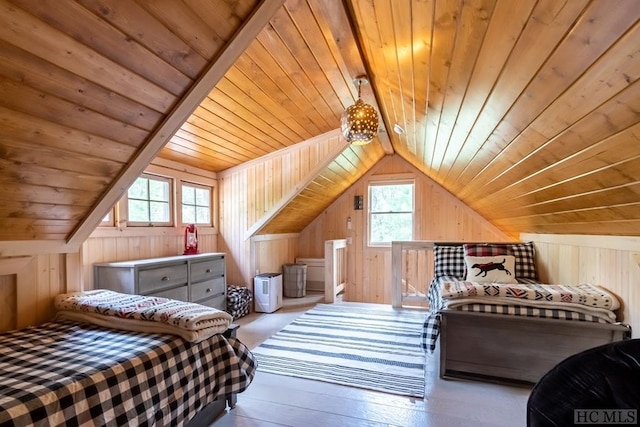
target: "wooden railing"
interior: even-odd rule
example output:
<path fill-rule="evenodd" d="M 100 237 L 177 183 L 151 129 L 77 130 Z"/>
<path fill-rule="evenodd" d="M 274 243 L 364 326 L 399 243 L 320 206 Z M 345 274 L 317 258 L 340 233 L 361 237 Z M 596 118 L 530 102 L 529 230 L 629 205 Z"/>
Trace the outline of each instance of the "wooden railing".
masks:
<path fill-rule="evenodd" d="M 325 241 L 325 303 L 334 303 L 338 295 L 344 291 L 347 280 L 347 243 L 346 239 L 339 239 L 335 240 L 329 240 Z"/>
<path fill-rule="evenodd" d="M 434 241 L 394 241 L 392 244 L 392 307 L 399 308 L 407 305 L 409 306 L 428 307 L 427 293 L 429 285 L 434 273 L 433 268 L 434 265 L 433 256 Z"/>

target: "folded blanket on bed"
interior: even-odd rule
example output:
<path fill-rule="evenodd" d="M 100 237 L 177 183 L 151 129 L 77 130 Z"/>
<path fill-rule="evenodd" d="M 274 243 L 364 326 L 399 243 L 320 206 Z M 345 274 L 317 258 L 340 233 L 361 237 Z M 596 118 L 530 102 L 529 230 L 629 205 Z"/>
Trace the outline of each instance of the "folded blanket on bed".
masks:
<path fill-rule="evenodd" d="M 126 294 L 119 293 L 108 290 L 99 289 L 92 291 L 64 294 L 55 297 L 56 320 L 74 320 L 93 323 L 101 326 L 139 332 L 168 333 L 180 336 L 188 341 L 197 342 L 207 338 L 215 334 L 224 332 L 229 326 L 233 319 L 231 315 L 223 311 L 198 304 L 158 297 Z"/>
<path fill-rule="evenodd" d="M 480 283 L 465 281 L 452 281 L 444 283 L 440 293 L 441 298 L 448 300 L 464 298 L 489 298 L 496 303 L 527 304 L 527 301 L 562 305 L 567 304 L 610 310 L 617 310 L 620 306 L 619 302 L 615 296 L 602 287 L 586 283 L 573 285 L 529 284 L 521 284 Z"/>

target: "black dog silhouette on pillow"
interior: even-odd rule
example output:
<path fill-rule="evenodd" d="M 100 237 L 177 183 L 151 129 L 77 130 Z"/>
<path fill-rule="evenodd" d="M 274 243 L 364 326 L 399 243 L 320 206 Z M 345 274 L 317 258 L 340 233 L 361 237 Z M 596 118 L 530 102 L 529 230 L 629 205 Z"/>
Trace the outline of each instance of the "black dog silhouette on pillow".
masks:
<path fill-rule="evenodd" d="M 472 268 L 476 268 L 480 271 L 474 276 L 484 275 L 481 277 L 486 277 L 488 272 L 494 270 L 500 270 L 505 271 L 508 275 L 512 275 L 510 271 L 504 266 L 506 259 L 502 259 L 504 260 L 500 263 L 492 262 L 481 264 L 477 263 L 472 265 Z"/>

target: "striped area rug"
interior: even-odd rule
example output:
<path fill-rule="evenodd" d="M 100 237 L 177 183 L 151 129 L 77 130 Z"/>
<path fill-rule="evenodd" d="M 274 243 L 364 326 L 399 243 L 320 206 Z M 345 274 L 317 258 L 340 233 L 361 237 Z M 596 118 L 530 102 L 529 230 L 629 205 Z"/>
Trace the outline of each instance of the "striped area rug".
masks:
<path fill-rule="evenodd" d="M 355 303 L 339 303 L 335 304 L 320 304 L 305 313 L 252 351 L 258 361 L 258 371 L 323 381 L 408 396 L 424 398 L 424 367 L 425 357 L 421 347 L 422 326 L 424 322 L 424 311 L 396 310 L 381 304 L 379 308 Z"/>

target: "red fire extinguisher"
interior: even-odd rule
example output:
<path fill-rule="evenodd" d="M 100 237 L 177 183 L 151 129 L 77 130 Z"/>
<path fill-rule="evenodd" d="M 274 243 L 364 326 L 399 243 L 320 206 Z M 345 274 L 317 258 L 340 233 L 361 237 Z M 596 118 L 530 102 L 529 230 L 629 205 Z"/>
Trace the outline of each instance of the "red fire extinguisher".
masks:
<path fill-rule="evenodd" d="M 196 254 L 198 253 L 198 246 L 197 229 L 195 224 L 190 224 L 186 226 L 185 231 L 184 243 L 185 247 L 184 253 L 185 255 Z"/>

